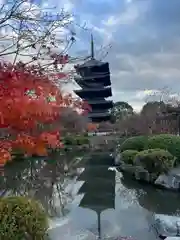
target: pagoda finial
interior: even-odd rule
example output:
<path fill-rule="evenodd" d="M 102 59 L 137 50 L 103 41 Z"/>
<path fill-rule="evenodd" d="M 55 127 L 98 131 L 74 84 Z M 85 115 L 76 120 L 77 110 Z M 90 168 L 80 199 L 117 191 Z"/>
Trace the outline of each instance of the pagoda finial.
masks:
<path fill-rule="evenodd" d="M 91 59 L 94 59 L 94 45 L 93 34 L 91 34 Z"/>

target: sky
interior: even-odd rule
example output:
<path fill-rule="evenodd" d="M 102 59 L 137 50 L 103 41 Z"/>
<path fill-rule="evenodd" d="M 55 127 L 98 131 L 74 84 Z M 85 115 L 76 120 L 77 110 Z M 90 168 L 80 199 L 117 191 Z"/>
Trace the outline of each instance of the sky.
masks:
<path fill-rule="evenodd" d="M 77 40 L 71 50 L 73 54 L 82 55 L 89 55 L 89 49 L 90 33 L 93 33 L 97 53 L 101 46 L 106 46 L 105 53 L 108 49 L 108 54 L 102 61 L 108 61 L 110 65 L 113 97 L 111 98 L 115 101 L 126 101 L 132 105 L 138 112 L 143 105 L 146 98 L 147 92 L 152 92 L 163 89 L 165 87 L 170 89 L 173 94 L 180 92 L 180 4 L 180 0 L 50 0 L 46 1 L 42 0 L 34 0 L 37 4 L 45 6 L 56 7 L 57 12 L 63 8 L 74 15 L 74 20 L 77 26 L 85 24 L 87 30 L 77 27 L 76 32 Z M 97 58 L 101 57 L 97 54 Z"/>

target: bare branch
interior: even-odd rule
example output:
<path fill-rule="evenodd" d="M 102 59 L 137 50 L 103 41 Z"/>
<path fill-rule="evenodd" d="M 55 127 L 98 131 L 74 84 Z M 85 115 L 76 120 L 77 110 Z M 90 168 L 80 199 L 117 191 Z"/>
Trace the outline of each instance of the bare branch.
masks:
<path fill-rule="evenodd" d="M 66 53 L 75 41 L 75 37 L 71 33 L 70 27 L 73 22 L 72 15 L 68 13 L 63 10 L 58 14 L 51 16 L 47 13 L 50 13 L 50 9 L 40 9 L 37 5 L 31 4 L 24 0 L 16 0 L 1 6 L 0 11 L 1 20 L 0 21 L 0 60 L 9 60 L 11 57 L 11 62 L 15 63 L 19 61 L 23 61 L 27 65 L 31 64 L 38 61 L 38 64 L 43 61 L 43 66 L 49 66 L 54 64 L 55 58 L 51 56 L 57 52 L 56 57 L 57 58 Z"/>

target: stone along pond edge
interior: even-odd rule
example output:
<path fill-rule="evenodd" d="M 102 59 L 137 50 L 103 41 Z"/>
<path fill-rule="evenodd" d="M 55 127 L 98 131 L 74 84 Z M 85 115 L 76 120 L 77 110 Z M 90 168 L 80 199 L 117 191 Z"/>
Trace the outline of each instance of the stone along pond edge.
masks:
<path fill-rule="evenodd" d="M 151 174 L 145 169 L 141 166 L 136 166 L 129 164 L 124 163 L 121 159 L 121 154 L 117 154 L 115 157 L 115 164 L 117 169 L 123 173 L 125 177 L 130 177 L 134 180 L 138 181 L 143 184 L 148 184 L 152 185 L 157 188 L 170 190 L 178 192 L 179 190 L 180 192 L 180 165 L 172 169 L 166 174 L 160 174 L 154 181 L 154 177 L 153 174 Z"/>

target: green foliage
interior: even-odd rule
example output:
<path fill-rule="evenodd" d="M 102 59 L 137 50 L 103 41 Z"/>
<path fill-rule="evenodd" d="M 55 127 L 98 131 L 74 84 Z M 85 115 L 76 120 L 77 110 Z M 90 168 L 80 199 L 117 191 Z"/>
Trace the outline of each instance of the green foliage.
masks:
<path fill-rule="evenodd" d="M 135 150 L 140 151 L 144 150 L 147 143 L 147 136 L 134 136 L 136 137 L 131 137 L 124 141 L 120 147 L 119 148 L 120 151 L 122 152 L 126 150 Z"/>
<path fill-rule="evenodd" d="M 134 160 L 135 156 L 139 153 L 138 152 L 137 150 L 126 150 L 122 152 L 121 155 L 121 159 L 124 163 L 128 164 L 132 164 L 133 165 L 134 164 Z"/>
<path fill-rule="evenodd" d="M 78 145 L 89 144 L 89 137 L 85 136 L 77 136 L 76 139 L 76 144 Z"/>
<path fill-rule="evenodd" d="M 164 149 L 168 151 L 174 156 L 177 158 L 177 161 L 180 161 L 180 137 L 175 135 L 169 134 L 159 134 L 161 135 L 157 135 L 150 137 L 149 137 L 146 148 L 148 149 L 157 148 Z"/>
<path fill-rule="evenodd" d="M 63 141 L 64 145 L 73 146 L 78 145 L 89 144 L 89 137 L 85 135 L 69 135 L 65 137 L 64 137 Z"/>
<path fill-rule="evenodd" d="M 114 105 L 111 111 L 112 118 L 116 121 L 119 120 L 121 120 L 133 114 L 133 109 L 131 105 L 130 105 L 126 102 L 117 102 L 115 103 L 114 104 Z"/>
<path fill-rule="evenodd" d="M 63 141 L 64 145 L 76 145 L 76 140 L 74 136 L 68 135 L 64 137 Z"/>
<path fill-rule="evenodd" d="M 47 218 L 45 213 L 41 207 L 38 202 L 29 199 L 25 197 L 6 197 L 4 198 L 0 198 L 0 240 L 24 240 L 28 239 L 41 240 L 45 239 L 47 234 L 48 224 Z"/>
<path fill-rule="evenodd" d="M 174 166 L 175 161 L 175 157 L 170 153 L 166 150 L 160 149 L 150 149 L 139 152 L 134 159 L 134 163 L 143 167 L 150 173 L 156 173 L 157 175 L 163 173 L 165 173 Z"/>

